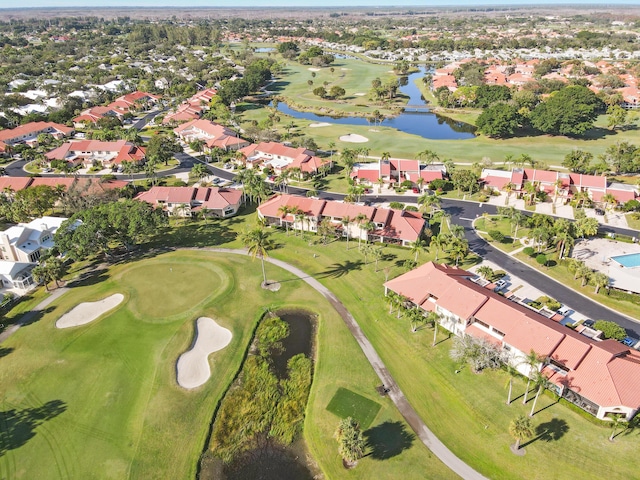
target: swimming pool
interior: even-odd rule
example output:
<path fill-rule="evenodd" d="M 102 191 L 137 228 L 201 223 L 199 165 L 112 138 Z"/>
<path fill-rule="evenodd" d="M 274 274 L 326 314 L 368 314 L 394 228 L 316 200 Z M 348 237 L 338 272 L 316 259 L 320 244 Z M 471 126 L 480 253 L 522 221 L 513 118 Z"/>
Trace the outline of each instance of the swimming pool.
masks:
<path fill-rule="evenodd" d="M 612 260 L 616 262 L 622 266 L 626 268 L 631 268 L 640 267 L 640 253 L 629 254 L 616 256 L 611 257 Z"/>

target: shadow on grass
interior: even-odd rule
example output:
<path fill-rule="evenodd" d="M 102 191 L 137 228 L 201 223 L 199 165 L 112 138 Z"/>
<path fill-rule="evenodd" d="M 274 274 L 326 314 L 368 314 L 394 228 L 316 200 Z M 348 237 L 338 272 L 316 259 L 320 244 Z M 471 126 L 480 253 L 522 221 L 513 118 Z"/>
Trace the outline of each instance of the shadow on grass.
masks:
<path fill-rule="evenodd" d="M 10 354 L 14 349 L 10 347 L 11 348 L 8 348 L 0 347 L 0 358 L 4 357 Z"/>
<path fill-rule="evenodd" d="M 105 267 L 101 269 L 91 270 L 85 272 L 75 279 L 66 283 L 69 288 L 84 286 L 89 286 L 94 285 L 100 283 L 108 278 L 107 270 Z"/>
<path fill-rule="evenodd" d="M 16 449 L 22 446 L 35 436 L 35 429 L 44 422 L 50 420 L 64 412 L 67 408 L 65 402 L 58 400 L 52 400 L 37 408 L 29 408 L 21 410 L 13 409 L 4 411 L 0 411 L 0 458 L 9 451 Z"/>
<path fill-rule="evenodd" d="M 17 323 L 23 326 L 27 326 L 35 323 L 41 320 L 46 314 L 50 313 L 54 310 L 54 306 L 50 306 L 44 309 L 36 311 L 31 311 L 27 312 L 18 319 Z"/>
<path fill-rule="evenodd" d="M 393 422 L 387 421 L 377 426 L 365 431 L 364 435 L 367 445 L 370 450 L 369 456 L 377 460 L 385 460 L 396 456 L 400 454 L 411 447 L 415 439 L 415 435 L 407 430 L 405 425 L 399 421 Z"/>
<path fill-rule="evenodd" d="M 327 278 L 325 277 L 338 278 L 343 277 L 353 270 L 361 270 L 364 264 L 362 260 L 354 261 L 347 260 L 341 263 L 335 263 L 328 268 L 327 270 L 320 272 L 315 276 L 319 278 Z"/>
<path fill-rule="evenodd" d="M 539 440 L 546 442 L 559 441 L 569 430 L 569 426 L 565 420 L 557 418 L 554 418 L 549 421 L 541 424 L 536 427 L 536 436 L 527 442 L 522 444 L 521 449 Z"/>

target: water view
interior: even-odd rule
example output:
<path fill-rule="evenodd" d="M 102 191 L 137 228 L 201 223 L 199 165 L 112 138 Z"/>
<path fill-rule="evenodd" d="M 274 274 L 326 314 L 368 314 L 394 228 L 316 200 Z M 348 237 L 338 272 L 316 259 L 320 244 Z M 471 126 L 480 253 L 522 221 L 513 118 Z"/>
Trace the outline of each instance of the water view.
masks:
<path fill-rule="evenodd" d="M 425 138 L 437 140 L 457 140 L 474 138 L 475 127 L 471 125 L 438 115 L 429 110 L 419 89 L 414 82 L 425 75 L 425 69 L 421 68 L 419 72 L 413 73 L 402 79 L 399 89 L 401 93 L 409 97 L 407 105 L 422 107 L 417 111 L 406 111 L 395 117 L 386 119 L 381 122 L 382 126 L 391 127 L 403 132 L 421 136 Z M 290 116 L 315 122 L 327 122 L 345 125 L 367 125 L 374 126 L 371 120 L 363 117 L 346 116 L 342 117 L 337 117 L 297 111 L 280 101 L 277 109 Z"/>

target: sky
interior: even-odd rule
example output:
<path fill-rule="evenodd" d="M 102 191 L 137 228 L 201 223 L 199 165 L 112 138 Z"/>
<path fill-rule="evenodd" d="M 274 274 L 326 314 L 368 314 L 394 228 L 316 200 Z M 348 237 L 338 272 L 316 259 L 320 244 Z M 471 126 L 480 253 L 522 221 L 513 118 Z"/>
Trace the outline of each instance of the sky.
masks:
<path fill-rule="evenodd" d="M 227 0 L 21 0 L 17 2 L 13 0 L 0 0 L 0 8 L 31 8 L 54 7 L 166 7 L 228 7 L 232 5 L 236 7 L 316 7 L 375 6 L 445 6 L 449 7 L 462 6 L 499 5 L 538 5 L 542 4 L 551 5 L 557 4 L 640 5 L 640 0 L 613 0 L 608 2 L 603 0 L 478 0 L 338 0 L 235 0 L 231 3 Z"/>

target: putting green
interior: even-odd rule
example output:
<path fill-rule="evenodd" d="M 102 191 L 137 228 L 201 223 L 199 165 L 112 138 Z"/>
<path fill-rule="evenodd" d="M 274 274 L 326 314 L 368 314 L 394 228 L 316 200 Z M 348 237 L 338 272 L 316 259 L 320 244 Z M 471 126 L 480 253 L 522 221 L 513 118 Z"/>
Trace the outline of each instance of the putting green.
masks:
<path fill-rule="evenodd" d="M 129 303 L 129 308 L 141 318 L 151 321 L 170 318 L 174 316 L 196 308 L 217 295 L 228 285 L 228 276 L 214 265 L 193 262 L 173 261 L 169 258 L 165 258 L 158 260 L 150 261 L 129 269 L 119 277 L 120 282 L 135 292 Z"/>

